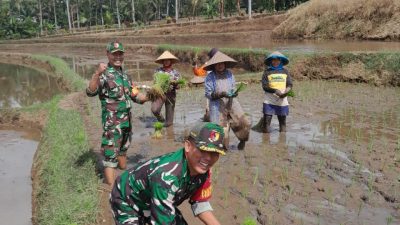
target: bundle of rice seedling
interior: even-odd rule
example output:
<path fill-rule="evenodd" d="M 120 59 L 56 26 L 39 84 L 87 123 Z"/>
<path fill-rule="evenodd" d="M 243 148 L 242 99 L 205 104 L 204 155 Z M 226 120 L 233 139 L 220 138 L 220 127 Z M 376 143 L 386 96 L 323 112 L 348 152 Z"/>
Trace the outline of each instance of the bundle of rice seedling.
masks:
<path fill-rule="evenodd" d="M 247 85 L 247 83 L 241 82 L 240 81 L 235 91 L 234 90 L 234 94 L 236 94 L 237 96 L 237 94 L 245 89 Z"/>
<path fill-rule="evenodd" d="M 147 91 L 149 99 L 153 101 L 159 97 L 165 97 L 165 94 L 168 90 L 170 86 L 170 75 L 166 73 L 160 72 L 158 72 L 154 74 L 154 84 L 151 88 L 151 89 Z"/>
<path fill-rule="evenodd" d="M 179 87 L 180 88 L 182 88 L 186 86 L 187 84 L 187 80 L 183 78 L 181 78 L 177 80 L 176 83 Z"/>
<path fill-rule="evenodd" d="M 164 123 L 160 122 L 155 122 L 153 126 L 155 130 L 153 136 L 151 137 L 156 138 L 162 138 L 162 131 L 161 133 L 163 126 L 164 128 Z"/>
<path fill-rule="evenodd" d="M 287 96 L 291 97 L 295 97 L 295 94 L 292 88 L 287 94 Z"/>

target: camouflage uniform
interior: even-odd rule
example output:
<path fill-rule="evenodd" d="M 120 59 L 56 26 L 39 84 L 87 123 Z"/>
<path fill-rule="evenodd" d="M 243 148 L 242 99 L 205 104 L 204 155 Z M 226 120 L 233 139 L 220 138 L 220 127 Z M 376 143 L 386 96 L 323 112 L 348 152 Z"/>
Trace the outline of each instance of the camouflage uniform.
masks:
<path fill-rule="evenodd" d="M 86 92 L 89 97 L 92 97 L 98 95 L 101 103 L 102 113 L 102 121 L 103 131 L 101 147 L 105 157 L 104 164 L 105 167 L 117 167 L 117 155 L 125 155 L 128 148 L 129 148 L 131 140 L 131 120 L 130 109 L 132 105 L 131 99 L 132 89 L 132 82 L 129 76 L 122 70 L 117 70 L 109 64 L 105 72 L 99 76 L 100 82 L 99 88 L 92 93 L 87 87 Z"/>
<path fill-rule="evenodd" d="M 184 154 L 184 148 L 180 150 L 154 158 L 129 170 L 124 172 L 116 181 L 112 191 L 110 200 L 116 224 L 142 225 L 143 224 L 187 224 L 182 215 L 177 207 L 186 199 L 191 198 L 189 202 L 192 204 L 192 208 L 195 215 L 208 210 L 213 210 L 207 201 L 211 196 L 211 185 L 210 170 L 206 173 L 191 177 L 189 173 L 188 162 Z M 201 204 L 204 203 L 208 204 L 207 209 L 200 212 L 196 212 L 196 204 Z"/>

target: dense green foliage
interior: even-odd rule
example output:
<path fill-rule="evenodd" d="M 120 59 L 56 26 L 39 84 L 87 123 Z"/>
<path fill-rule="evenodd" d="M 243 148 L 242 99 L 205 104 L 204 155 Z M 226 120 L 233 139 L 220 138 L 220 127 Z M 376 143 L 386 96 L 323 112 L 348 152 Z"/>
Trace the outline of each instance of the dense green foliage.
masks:
<path fill-rule="evenodd" d="M 74 31 L 84 31 L 90 29 L 102 29 L 110 27 L 130 27 L 136 25 L 141 26 L 144 24 L 148 24 L 152 21 L 175 17 L 176 8 L 174 0 L 118 0 L 116 1 L 108 0 L 0 0 L 0 39 L 12 39 L 25 38 L 56 33 L 62 33 Z M 248 0 L 178 0 L 178 17 L 192 17 L 201 16 L 209 18 L 217 16 L 228 16 L 240 14 L 247 12 L 248 4 Z M 252 10 L 255 12 L 270 12 L 286 10 L 308 0 L 252 0 Z M 222 9 L 219 5 L 223 3 Z"/>

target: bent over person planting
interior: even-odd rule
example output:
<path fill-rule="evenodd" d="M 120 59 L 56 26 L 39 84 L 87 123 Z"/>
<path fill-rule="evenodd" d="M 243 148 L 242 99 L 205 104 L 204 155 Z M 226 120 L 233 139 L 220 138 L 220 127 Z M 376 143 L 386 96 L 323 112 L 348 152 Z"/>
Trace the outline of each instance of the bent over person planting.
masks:
<path fill-rule="evenodd" d="M 206 76 L 205 83 L 205 95 L 209 100 L 209 107 L 210 121 L 218 124 L 224 127 L 225 135 L 226 133 L 225 144 L 227 147 L 229 143 L 229 131 L 231 128 L 239 140 L 238 149 L 242 151 L 245 147 L 245 142 L 249 139 L 250 122 L 246 116 L 239 102 L 236 98 L 239 92 L 235 90 L 235 79 L 232 73 L 228 68 L 233 67 L 236 63 L 236 61 L 228 56 L 219 51 L 214 54 L 214 55 L 207 63 L 205 69 L 212 71 Z"/>
<path fill-rule="evenodd" d="M 187 224 L 181 213 L 177 207 L 185 200 L 189 199 L 194 215 L 198 217 L 204 224 L 211 225 L 218 225 L 220 224 L 213 214 L 209 201 L 212 189 L 211 184 L 211 168 L 217 161 L 220 155 L 225 155 L 226 148 L 223 144 L 224 134 L 223 128 L 216 124 L 212 123 L 198 123 L 190 132 L 184 143 L 184 147 L 174 152 L 159 156 L 137 165 L 133 168 L 124 172 L 121 176 L 117 178 L 111 193 L 110 201 L 116 225 L 138 225 L 151 224 L 182 225 Z"/>
<path fill-rule="evenodd" d="M 115 179 L 115 169 L 117 166 L 121 169 L 126 169 L 126 152 L 129 147 L 131 139 L 131 118 L 130 109 L 132 105 L 131 99 L 141 104 L 141 100 L 146 98 L 141 94 L 134 93 L 132 86 L 132 81 L 122 68 L 122 64 L 124 59 L 124 49 L 121 43 L 116 41 L 108 44 L 106 48 L 108 60 L 108 64 L 100 63 L 96 71 L 93 75 L 86 90 L 87 96 L 92 97 L 98 95 L 101 103 L 103 133 L 102 135 L 101 146 L 105 159 L 103 162 L 105 168 L 104 170 L 105 182 L 111 185 Z"/>

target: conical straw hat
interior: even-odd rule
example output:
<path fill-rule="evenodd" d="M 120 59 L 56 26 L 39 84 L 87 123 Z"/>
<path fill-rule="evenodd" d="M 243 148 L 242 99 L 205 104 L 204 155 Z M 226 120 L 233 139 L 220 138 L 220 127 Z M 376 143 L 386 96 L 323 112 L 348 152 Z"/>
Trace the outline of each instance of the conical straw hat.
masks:
<path fill-rule="evenodd" d="M 226 68 L 230 68 L 237 64 L 237 61 L 228 56 L 223 53 L 219 51 L 210 59 L 210 60 L 205 63 L 207 65 L 203 68 L 208 71 L 213 69 L 213 65 L 224 62 Z"/>
<path fill-rule="evenodd" d="M 205 77 L 197 76 L 195 76 L 189 81 L 193 84 L 199 84 L 204 83 L 205 79 Z"/>
<path fill-rule="evenodd" d="M 287 65 L 289 63 L 289 59 L 284 55 L 278 51 L 276 51 L 270 54 L 271 55 L 266 56 L 264 62 L 267 66 L 271 66 L 272 59 L 276 58 L 280 60 L 281 61 L 283 65 Z"/>
<path fill-rule="evenodd" d="M 155 61 L 157 63 L 162 64 L 162 61 L 166 59 L 170 59 L 172 63 L 176 63 L 179 62 L 179 59 L 173 55 L 173 54 L 168 51 L 164 51 Z"/>

